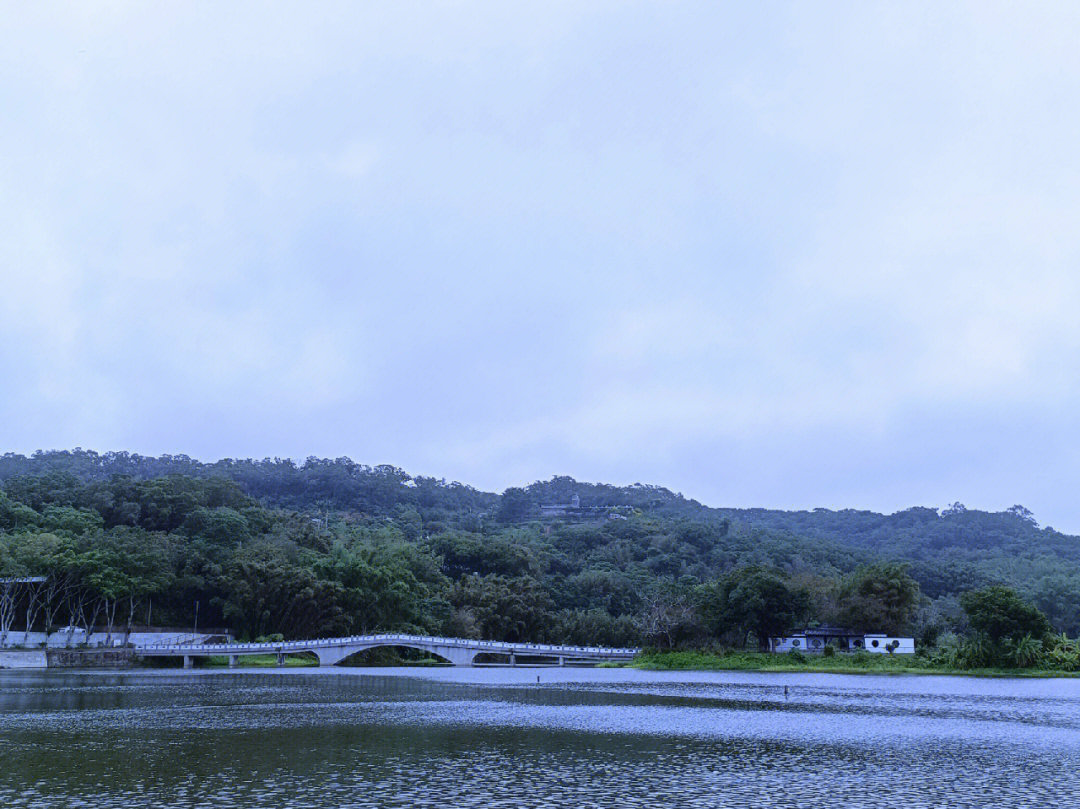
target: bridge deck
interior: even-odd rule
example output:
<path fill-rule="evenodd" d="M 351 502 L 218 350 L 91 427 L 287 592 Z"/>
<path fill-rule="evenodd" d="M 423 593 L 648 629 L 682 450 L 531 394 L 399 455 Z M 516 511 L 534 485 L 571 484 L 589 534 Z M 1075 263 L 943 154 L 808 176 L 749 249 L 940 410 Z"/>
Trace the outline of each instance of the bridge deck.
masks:
<path fill-rule="evenodd" d="M 357 651 L 373 647 L 401 645 L 424 648 L 435 651 L 439 648 L 455 648 L 480 653 L 509 654 L 524 656 L 560 657 L 575 659 L 592 659 L 624 660 L 633 658 L 640 650 L 635 648 L 620 648 L 517 643 L 399 634 L 379 634 L 334 638 L 254 643 L 208 644 L 151 644 L 139 646 L 138 650 L 142 655 L 157 656 L 181 656 L 241 655 L 300 652 L 334 648 L 356 647 Z"/>

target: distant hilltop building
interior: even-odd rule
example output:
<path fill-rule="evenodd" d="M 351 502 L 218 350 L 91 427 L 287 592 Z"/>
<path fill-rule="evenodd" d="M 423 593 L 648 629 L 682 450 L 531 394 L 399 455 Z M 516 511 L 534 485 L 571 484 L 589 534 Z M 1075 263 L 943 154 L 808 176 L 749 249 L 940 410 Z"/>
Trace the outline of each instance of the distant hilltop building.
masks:
<path fill-rule="evenodd" d="M 805 629 L 799 633 L 786 637 L 778 637 L 770 638 L 769 649 L 774 652 L 786 652 L 795 651 L 815 653 L 821 653 L 827 645 L 841 652 L 853 652 L 863 650 L 870 653 L 889 654 L 915 654 L 914 638 L 895 637 L 877 633 L 862 633 L 846 628 L 826 626 Z"/>
<path fill-rule="evenodd" d="M 572 514 L 576 514 L 581 511 L 580 498 L 576 493 L 572 495 L 569 503 L 561 504 L 542 504 L 540 507 L 542 517 L 555 517 L 566 516 Z"/>
<path fill-rule="evenodd" d="M 623 515 L 618 513 L 616 509 L 629 509 L 629 507 L 609 506 L 582 506 L 579 495 L 575 493 L 570 497 L 569 503 L 540 504 L 540 518 L 573 520 L 600 519 L 606 517 L 610 519 L 627 519 Z"/>

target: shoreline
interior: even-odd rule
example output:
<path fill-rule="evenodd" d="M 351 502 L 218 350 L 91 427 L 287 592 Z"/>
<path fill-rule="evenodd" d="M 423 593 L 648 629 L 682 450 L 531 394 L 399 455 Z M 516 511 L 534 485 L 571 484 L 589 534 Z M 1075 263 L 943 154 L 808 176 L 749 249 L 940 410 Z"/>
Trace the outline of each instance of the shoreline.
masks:
<path fill-rule="evenodd" d="M 128 676 L 157 678 L 190 677 L 242 677 L 246 676 L 338 678 L 415 678 L 466 685 L 541 687 L 561 684 L 602 683 L 618 682 L 635 683 L 660 682 L 707 686 L 719 683 L 752 683 L 782 686 L 811 685 L 824 686 L 836 679 L 837 686 L 865 687 L 856 683 L 863 680 L 870 689 L 875 679 L 883 677 L 917 693 L 936 693 L 943 688 L 953 694 L 980 694 L 993 683 L 1009 683 L 1042 693 L 1047 689 L 1068 688 L 1071 695 L 1080 684 L 1080 676 L 1066 672 L 953 671 L 920 669 L 908 670 L 886 670 L 799 668 L 653 669 L 631 666 L 574 667 L 540 666 L 493 667 L 429 666 L 372 666 L 202 667 L 191 669 L 171 667 L 145 667 L 136 665 L 117 668 L 96 667 L 76 668 L 29 668 L 0 670 L 0 678 L 35 676 Z"/>
<path fill-rule="evenodd" d="M 961 669 L 936 665 L 916 655 L 906 655 L 902 657 L 879 655 L 859 657 L 839 655 L 829 658 L 818 656 L 795 662 L 784 659 L 784 655 L 762 652 L 740 652 L 721 654 L 698 652 L 658 652 L 644 655 L 625 665 L 614 664 L 609 667 L 621 667 L 647 671 L 741 671 L 759 673 L 800 673 L 862 675 L 907 675 L 952 676 L 979 678 L 1049 679 L 1057 678 L 1072 679 L 1080 678 L 1080 672 L 1035 668 L 996 668 Z"/>
<path fill-rule="evenodd" d="M 644 653 L 632 662 L 606 663 L 576 669 L 617 669 L 664 673 L 708 673 L 713 672 L 769 674 L 812 674 L 962 677 L 980 679 L 1080 679 L 1080 672 L 1038 668 L 996 668 L 960 669 L 937 665 L 916 655 L 894 656 L 870 656 L 838 655 L 834 657 L 808 656 L 802 660 L 789 660 L 786 655 L 758 652 L 711 653 L 698 651 Z M 131 655 L 68 654 L 62 659 L 48 659 L 40 650 L 6 650 L 0 661 L 0 670 L 13 671 L 51 670 L 84 671 L 109 669 L 132 671 L 173 671 L 180 667 L 151 663 Z M 392 669 L 420 670 L 470 668 L 458 667 L 429 658 L 421 660 L 394 660 L 368 665 L 331 667 L 361 673 Z M 284 666 L 279 667 L 273 655 L 247 657 L 238 669 L 251 671 L 320 669 L 316 660 L 287 656 Z M 205 671 L 230 671 L 227 656 L 208 657 L 197 669 Z M 492 668 L 552 670 L 569 667 L 523 664 L 516 667 L 496 666 Z"/>

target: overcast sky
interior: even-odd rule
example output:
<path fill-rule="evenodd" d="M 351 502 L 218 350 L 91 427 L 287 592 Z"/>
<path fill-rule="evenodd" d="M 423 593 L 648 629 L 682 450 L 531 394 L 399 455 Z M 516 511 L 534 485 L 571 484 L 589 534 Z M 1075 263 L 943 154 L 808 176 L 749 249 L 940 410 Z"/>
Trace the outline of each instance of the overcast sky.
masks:
<path fill-rule="evenodd" d="M 0 452 L 79 447 L 218 457 L 346 456 L 498 490 L 560 473 L 602 482 L 662 484 L 711 505 L 895 509 L 960 501 L 981 509 L 1027 505 L 1042 523 L 1080 533 L 1080 3 L 757 3 L 499 2 L 483 3 L 2 3 L 0 35 Z"/>

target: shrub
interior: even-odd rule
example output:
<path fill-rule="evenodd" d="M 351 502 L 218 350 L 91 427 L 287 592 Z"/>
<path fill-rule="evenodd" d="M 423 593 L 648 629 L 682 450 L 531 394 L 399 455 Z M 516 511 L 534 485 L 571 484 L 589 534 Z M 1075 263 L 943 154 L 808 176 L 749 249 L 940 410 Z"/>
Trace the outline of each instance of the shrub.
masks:
<path fill-rule="evenodd" d="M 993 665 L 996 661 L 996 650 L 989 638 L 984 635 L 978 634 L 968 640 L 958 647 L 952 663 L 955 667 L 963 669 L 983 668 Z"/>
<path fill-rule="evenodd" d="M 998 662 L 998 651 L 994 644 L 984 635 L 978 634 L 964 641 L 949 632 L 942 636 L 930 660 L 935 665 L 958 669 L 985 668 Z"/>
<path fill-rule="evenodd" d="M 1019 668 L 1030 668 L 1039 666 L 1042 662 L 1044 654 L 1042 642 L 1028 634 L 1014 642 L 1005 641 L 1005 657 L 1008 662 Z"/>
<path fill-rule="evenodd" d="M 1080 640 L 1072 640 L 1061 634 L 1044 643 L 1044 653 L 1042 663 L 1046 668 L 1061 671 L 1075 672 L 1080 671 Z"/>
<path fill-rule="evenodd" d="M 822 652 L 823 656 L 830 658 L 836 656 L 836 648 L 831 644 L 827 644 L 824 648 Z"/>
<path fill-rule="evenodd" d="M 961 641 L 957 635 L 951 632 L 947 632 L 939 635 L 933 648 L 926 653 L 933 665 L 959 668 L 958 660 Z"/>

